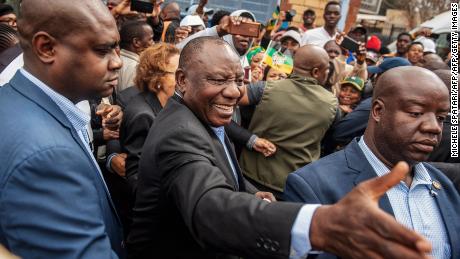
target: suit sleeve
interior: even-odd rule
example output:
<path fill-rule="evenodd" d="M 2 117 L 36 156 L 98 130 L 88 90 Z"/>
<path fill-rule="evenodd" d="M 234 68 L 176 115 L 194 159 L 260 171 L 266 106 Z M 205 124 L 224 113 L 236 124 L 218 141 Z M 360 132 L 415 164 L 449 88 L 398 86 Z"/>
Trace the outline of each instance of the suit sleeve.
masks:
<path fill-rule="evenodd" d="M 144 143 L 154 119 L 151 115 L 144 113 L 138 115 L 131 119 L 127 119 L 126 130 L 126 136 L 123 137 L 123 142 L 122 144 L 124 149 L 127 153 L 127 156 L 125 164 L 126 172 L 126 176 L 129 184 L 134 191 L 137 186 L 138 171 L 139 163 Z"/>
<path fill-rule="evenodd" d="M 173 136 L 182 136 L 180 140 L 169 136 L 160 146 L 164 147 L 158 152 L 159 167 L 163 172 L 163 183 L 167 196 L 176 206 L 189 230 L 200 245 L 207 249 L 215 250 L 252 257 L 267 258 L 285 258 L 289 257 L 291 229 L 302 204 L 274 202 L 268 203 L 248 193 L 235 192 L 227 182 L 222 171 L 214 165 L 205 151 L 210 149 L 209 144 L 198 134 L 194 134 L 189 131 L 175 132 Z"/>
<path fill-rule="evenodd" d="M 295 173 L 288 174 L 288 176 L 285 187 L 284 193 L 284 197 L 286 201 L 297 202 L 312 204 L 317 204 L 321 202 L 307 181 L 306 181 L 300 176 Z"/>
<path fill-rule="evenodd" d="M 99 193 L 95 185 L 95 177 L 91 177 L 89 172 L 92 168 L 83 166 L 79 163 L 87 157 L 68 148 L 60 148 L 56 147 L 36 153 L 20 164 L 11 174 L 3 189 L 1 209 L 2 225 L 9 248 L 14 253 L 24 258 L 118 258 L 111 248 L 110 241 L 105 231 Z"/>
<path fill-rule="evenodd" d="M 232 119 L 231 123 L 225 126 L 225 130 L 228 135 L 229 138 L 235 143 L 241 146 L 246 146 L 248 142 L 253 134 L 251 132 L 244 128 L 240 126 L 235 122 Z"/>
<path fill-rule="evenodd" d="M 347 115 L 336 124 L 334 128 L 333 139 L 338 143 L 346 143 L 350 142 L 353 138 L 361 136 L 364 132 L 367 126 L 367 123 L 369 118 L 370 110 L 368 102 L 371 100 L 364 100 L 357 108 L 356 106 L 355 110 Z"/>

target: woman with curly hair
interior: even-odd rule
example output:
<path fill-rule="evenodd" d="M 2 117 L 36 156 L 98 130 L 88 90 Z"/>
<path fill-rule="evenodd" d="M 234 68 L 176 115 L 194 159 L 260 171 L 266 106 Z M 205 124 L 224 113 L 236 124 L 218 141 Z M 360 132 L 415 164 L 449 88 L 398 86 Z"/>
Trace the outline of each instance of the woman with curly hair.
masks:
<path fill-rule="evenodd" d="M 130 99 L 125 108 L 122 123 L 120 129 L 120 141 L 123 153 L 127 154 L 125 165 L 126 171 L 126 178 L 133 194 L 135 194 L 137 183 L 138 164 L 140 159 L 142 149 L 150 128 L 158 114 L 166 104 L 169 98 L 174 94 L 175 84 L 175 73 L 178 67 L 179 55 L 179 50 L 170 44 L 164 43 L 158 43 L 142 52 L 134 81 L 136 86 L 141 92 Z"/>

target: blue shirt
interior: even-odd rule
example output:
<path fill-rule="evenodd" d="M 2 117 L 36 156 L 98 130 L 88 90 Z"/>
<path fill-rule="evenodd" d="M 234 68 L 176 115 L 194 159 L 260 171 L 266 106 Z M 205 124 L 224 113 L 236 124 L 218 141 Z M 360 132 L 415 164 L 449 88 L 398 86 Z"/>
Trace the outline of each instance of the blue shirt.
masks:
<path fill-rule="evenodd" d="M 422 163 L 418 163 L 413 167 L 414 175 L 411 186 L 409 188 L 404 181 L 387 191 L 387 195 L 393 210 L 396 220 L 408 228 L 412 229 L 427 238 L 432 243 L 432 257 L 439 259 L 447 259 L 451 257 L 451 249 L 445 225 L 438 206 L 435 199 L 431 194 L 432 180 L 426 169 Z M 358 144 L 377 175 L 380 176 L 387 174 L 390 170 L 376 157 L 366 144 L 363 137 L 362 137 Z"/>
<path fill-rule="evenodd" d="M 90 142 L 87 130 L 87 125 L 90 123 L 91 116 L 82 111 L 73 103 L 68 99 L 55 91 L 40 80 L 28 72 L 22 67 L 19 71 L 28 79 L 41 89 L 45 94 L 51 98 L 62 111 L 70 122 L 72 126 L 76 131 L 81 140 L 84 144 L 88 153 L 89 153 L 92 160 L 96 167 L 101 178 L 104 179 L 99 167 L 91 151 Z M 106 189 L 105 181 L 103 181 Z"/>
<path fill-rule="evenodd" d="M 304 205 L 299 211 L 295 221 L 291 230 L 291 238 L 290 259 L 295 259 L 306 258 L 309 252 L 310 254 L 312 249 L 309 238 L 309 231 L 313 214 L 320 205 Z M 224 127 L 211 127 L 223 146 L 229 163 L 231 167 L 232 171 L 238 185 L 238 178 L 233 160 L 232 160 L 224 139 L 225 131 Z"/>

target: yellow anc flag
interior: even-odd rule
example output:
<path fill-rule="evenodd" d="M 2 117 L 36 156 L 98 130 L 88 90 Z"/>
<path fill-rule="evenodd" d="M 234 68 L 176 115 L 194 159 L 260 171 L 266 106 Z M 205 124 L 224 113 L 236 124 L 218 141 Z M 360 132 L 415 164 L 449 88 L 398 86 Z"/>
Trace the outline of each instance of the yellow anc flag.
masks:
<path fill-rule="evenodd" d="M 293 69 L 293 61 L 292 57 L 283 54 L 275 49 L 276 48 L 269 47 L 266 52 L 264 56 L 264 61 L 262 61 L 271 67 L 276 69 L 287 74 L 291 73 Z"/>

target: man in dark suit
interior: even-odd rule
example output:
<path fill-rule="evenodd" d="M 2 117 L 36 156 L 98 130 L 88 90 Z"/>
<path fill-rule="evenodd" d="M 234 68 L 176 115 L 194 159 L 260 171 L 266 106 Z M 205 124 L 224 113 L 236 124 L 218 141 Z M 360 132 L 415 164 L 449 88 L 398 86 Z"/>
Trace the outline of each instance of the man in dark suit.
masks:
<path fill-rule="evenodd" d="M 170 99 L 154 123 L 145 142 L 140 164 L 138 188 L 132 228 L 128 238 L 128 253 L 130 258 L 150 258 L 155 255 L 159 258 L 236 258 L 232 255 L 250 258 L 300 258 L 314 249 L 336 252 L 347 257 L 378 255 L 395 258 L 424 258 L 424 252 L 430 250 L 425 240 L 398 224 L 376 206 L 375 198 L 400 181 L 407 170 L 407 165 L 400 165 L 385 177 L 366 182 L 337 204 L 321 207 L 296 203 L 273 202 L 273 196 L 268 193 L 259 193 L 243 178 L 230 142 L 222 127 L 230 122 L 235 106 L 243 94 L 243 73 L 238 56 L 230 45 L 221 39 L 213 37 L 200 37 L 190 41 L 182 51 L 176 76 L 176 96 Z M 362 234 L 370 236 L 359 243 L 349 242 L 358 238 Z M 381 230 L 393 234 L 390 238 L 376 233 Z M 354 228 L 357 232 L 349 232 L 346 227 Z M 381 247 L 393 247 L 389 251 Z M 353 211 L 361 211 L 359 216 Z M 382 244 L 373 247 L 369 244 Z"/>
<path fill-rule="evenodd" d="M 122 238 L 122 227 L 96 161 L 91 153 L 88 134 L 86 128 L 91 118 L 74 105 L 82 100 L 109 96 L 117 82 L 117 71 L 122 65 L 116 49 L 119 37 L 114 19 L 101 1 L 84 0 L 80 1 L 54 0 L 23 0 L 21 4 L 21 16 L 18 22 L 21 44 L 24 51 L 24 68 L 20 69 L 9 83 L 0 89 L 0 119 L 2 126 L 0 133 L 0 231 L 0 243 L 17 255 L 26 258 L 115 258 L 124 257 Z M 115 114 L 108 114 L 105 119 Z"/>
<path fill-rule="evenodd" d="M 436 168 L 424 162 L 441 139 L 442 126 L 449 110 L 449 94 L 445 86 L 435 74 L 425 69 L 417 67 L 400 67 L 388 71 L 380 78 L 374 91 L 371 114 L 367 128 L 363 138 L 354 140 L 343 150 L 326 157 L 295 172 L 288 177 L 285 192 L 285 198 L 290 201 L 329 204 L 337 202 L 361 182 L 374 177 L 384 175 L 399 161 L 405 161 L 410 165 L 411 173 L 399 184 L 389 190 L 379 201 L 379 207 L 395 217 L 397 221 L 422 234 L 429 239 L 433 247 L 432 255 L 436 258 L 460 258 L 460 221 L 460 197 L 450 180 Z M 332 258 L 331 254 L 322 254 L 318 258 Z"/>

